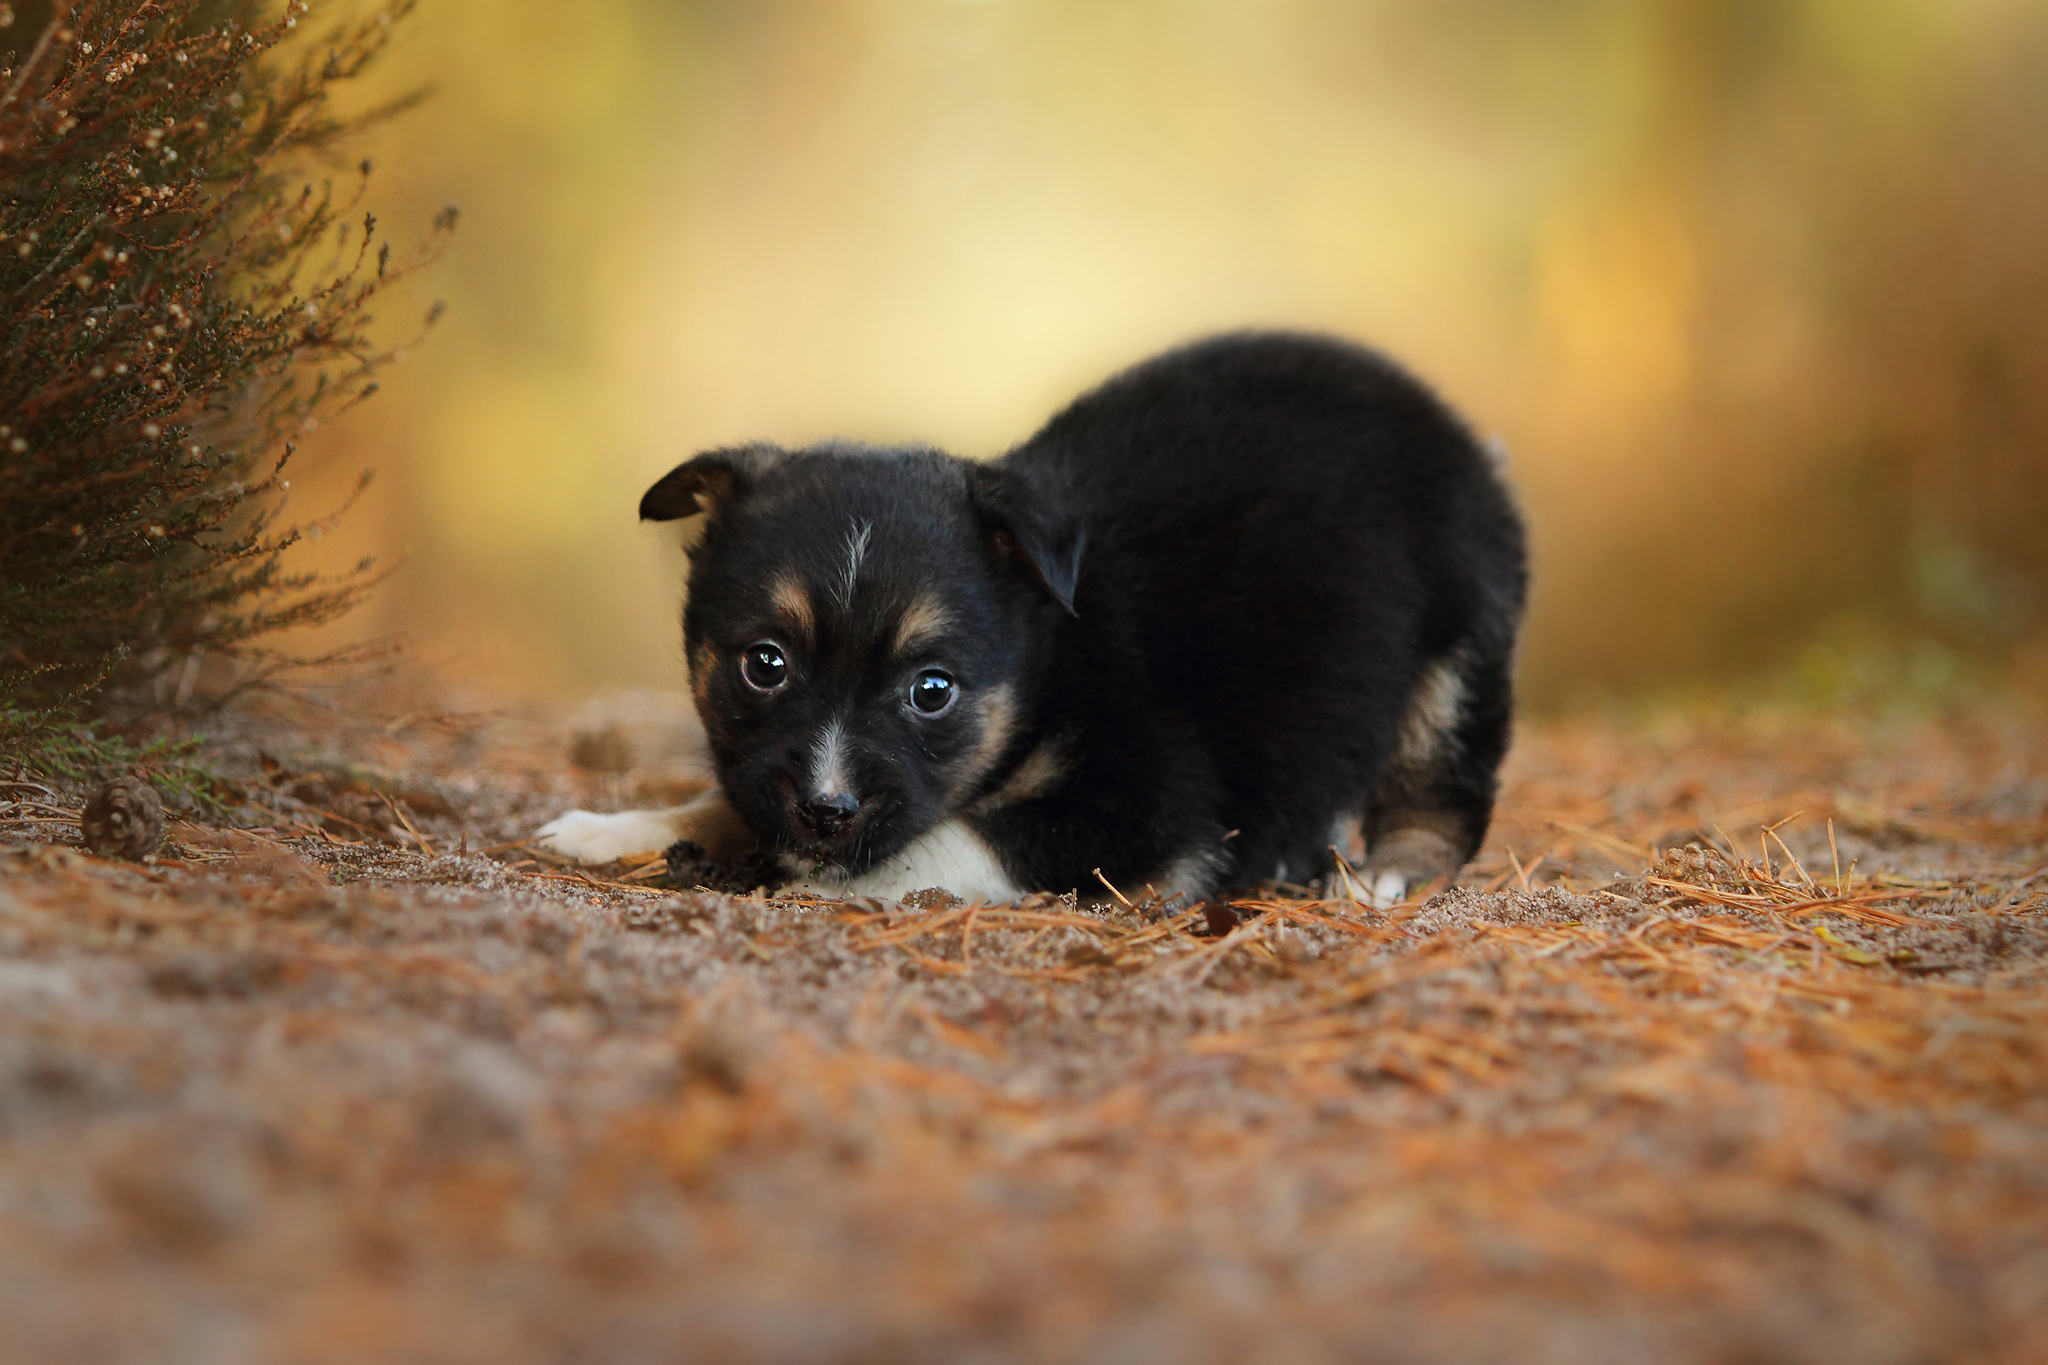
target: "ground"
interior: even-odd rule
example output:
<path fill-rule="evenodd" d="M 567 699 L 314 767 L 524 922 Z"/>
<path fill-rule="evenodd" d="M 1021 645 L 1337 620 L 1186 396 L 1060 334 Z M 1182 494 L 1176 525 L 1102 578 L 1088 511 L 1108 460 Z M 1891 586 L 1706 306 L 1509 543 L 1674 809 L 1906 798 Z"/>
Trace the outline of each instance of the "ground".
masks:
<path fill-rule="evenodd" d="M 2048 724 L 2016 706 L 1942 718 L 1576 720 L 1523 728 L 1492 840 L 1458 886 L 1382 913 L 1300 887 L 1214 909 L 1037 898 L 1021 907 L 797 903 L 660 888 L 658 864 L 573 872 L 517 843 L 559 809 L 687 791 L 694 778 L 671 700 L 637 698 L 599 728 L 543 712 L 241 715 L 215 724 L 223 760 L 257 783 L 240 832 L 176 822 L 153 864 L 110 863 L 77 848 L 75 792 L 16 782 L 0 796 L 0 1357 L 28 1361 L 747 1361 L 2026 1362 L 2048 1354 Z"/>

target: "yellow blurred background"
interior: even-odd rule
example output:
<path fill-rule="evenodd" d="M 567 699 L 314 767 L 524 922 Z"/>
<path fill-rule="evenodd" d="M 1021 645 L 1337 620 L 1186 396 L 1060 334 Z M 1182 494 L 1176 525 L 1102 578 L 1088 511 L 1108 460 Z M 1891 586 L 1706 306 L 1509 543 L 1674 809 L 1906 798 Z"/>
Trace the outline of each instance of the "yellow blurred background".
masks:
<path fill-rule="evenodd" d="M 311 517 L 366 463 L 380 482 L 315 557 L 405 556 L 405 567 L 340 633 L 404 632 L 440 671 L 544 690 L 680 685 L 675 529 L 635 523 L 641 489 L 695 449 L 743 438 L 927 440 L 971 456 L 998 453 L 1088 384 L 1155 350 L 1220 328 L 1325 328 L 1387 348 L 1505 444 L 1534 529 L 1536 593 L 1523 660 L 1525 697 L 1539 710 L 1779 670 L 1826 696 L 1853 692 L 1867 672 L 1932 686 L 2024 653 L 2048 601 L 2048 5 L 2028 0 L 593 0 L 426 0 L 368 95 L 432 83 L 430 102 L 372 137 L 374 207 L 400 242 L 453 200 L 463 225 L 444 262 L 382 309 L 395 336 L 435 297 L 451 311 L 377 397 L 309 447 L 294 510 Z"/>

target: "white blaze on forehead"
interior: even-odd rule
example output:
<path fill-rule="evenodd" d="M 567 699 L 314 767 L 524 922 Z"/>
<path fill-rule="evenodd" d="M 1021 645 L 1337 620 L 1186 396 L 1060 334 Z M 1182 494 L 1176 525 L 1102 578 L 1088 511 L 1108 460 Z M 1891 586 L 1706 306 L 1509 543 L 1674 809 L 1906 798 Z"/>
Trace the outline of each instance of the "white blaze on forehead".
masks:
<path fill-rule="evenodd" d="M 847 740 L 842 723 L 834 719 L 821 731 L 812 746 L 813 762 L 811 777 L 811 798 L 821 800 L 852 792 L 847 769 Z"/>
<path fill-rule="evenodd" d="M 863 522 L 850 527 L 847 542 L 847 556 L 842 578 L 835 595 L 842 608 L 851 609 L 856 581 L 869 545 L 873 527 L 871 522 Z"/>

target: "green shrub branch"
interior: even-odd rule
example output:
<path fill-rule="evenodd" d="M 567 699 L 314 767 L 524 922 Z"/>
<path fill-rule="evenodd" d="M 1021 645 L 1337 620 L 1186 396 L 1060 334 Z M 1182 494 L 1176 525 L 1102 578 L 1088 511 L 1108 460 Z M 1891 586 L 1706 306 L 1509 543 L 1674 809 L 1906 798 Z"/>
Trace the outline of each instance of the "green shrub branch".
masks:
<path fill-rule="evenodd" d="M 71 727 L 80 707 L 208 656 L 246 661 L 245 680 L 289 659 L 258 642 L 286 628 L 327 621 L 356 603 L 377 578 L 369 560 L 337 578 L 290 571 L 284 554 L 310 528 L 284 518 L 285 471 L 303 434 L 371 395 L 400 348 L 371 339 L 369 306 L 382 289 L 434 259 L 455 223 L 447 209 L 401 262 L 363 207 L 371 164 L 342 168 L 340 149 L 367 118 L 338 115 L 334 95 L 382 53 L 410 0 L 307 40 L 303 2 L 277 9 L 247 0 L 88 1 L 57 5 L 54 18 L 0 69 L 0 701 L 0 739 L 14 749 Z"/>

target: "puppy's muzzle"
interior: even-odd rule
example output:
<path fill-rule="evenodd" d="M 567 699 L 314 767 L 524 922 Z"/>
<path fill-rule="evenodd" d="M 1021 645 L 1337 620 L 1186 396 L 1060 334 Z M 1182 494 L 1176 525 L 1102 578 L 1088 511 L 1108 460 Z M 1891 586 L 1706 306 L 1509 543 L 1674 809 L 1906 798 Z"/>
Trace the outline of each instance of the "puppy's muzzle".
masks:
<path fill-rule="evenodd" d="M 851 793 L 839 792 L 831 795 L 798 802 L 798 815 L 808 831 L 822 843 L 835 842 L 849 833 L 861 812 L 861 804 Z"/>

